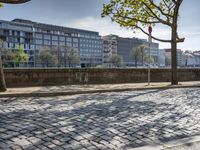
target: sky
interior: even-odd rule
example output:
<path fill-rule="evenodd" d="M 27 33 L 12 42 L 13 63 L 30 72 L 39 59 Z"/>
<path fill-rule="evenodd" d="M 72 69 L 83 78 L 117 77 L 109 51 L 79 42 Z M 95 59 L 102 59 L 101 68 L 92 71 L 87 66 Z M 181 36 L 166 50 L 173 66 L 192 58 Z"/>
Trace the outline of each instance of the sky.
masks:
<path fill-rule="evenodd" d="M 26 19 L 38 22 L 63 26 L 84 29 L 88 30 L 97 31 L 102 35 L 114 34 L 118 35 L 122 37 L 132 37 L 143 38 L 147 39 L 146 35 L 142 33 L 138 32 L 135 33 L 131 30 L 125 28 L 121 28 L 118 24 L 111 22 L 111 18 L 101 18 L 101 14 L 104 2 L 105 3 L 110 0 L 30 0 L 32 1 L 24 4 L 14 5 L 4 5 L 4 7 L 0 9 L 0 20 L 12 20 L 16 18 Z M 181 8 L 178 27 L 178 32 L 181 37 L 185 37 L 185 42 L 178 45 L 178 48 L 185 50 L 200 50 L 200 0 L 184 0 Z M 153 28 L 153 35 L 159 37 L 159 38 L 170 39 L 170 29 L 167 27 L 161 26 L 157 26 Z M 171 46 L 165 43 L 159 43 L 161 48 L 168 48 Z"/>

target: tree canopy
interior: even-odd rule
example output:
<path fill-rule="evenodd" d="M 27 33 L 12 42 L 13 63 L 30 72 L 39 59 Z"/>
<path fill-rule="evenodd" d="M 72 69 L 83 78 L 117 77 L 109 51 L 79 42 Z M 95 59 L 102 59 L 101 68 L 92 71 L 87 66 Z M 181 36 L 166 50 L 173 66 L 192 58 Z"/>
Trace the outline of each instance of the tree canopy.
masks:
<path fill-rule="evenodd" d="M 53 67 L 57 65 L 58 63 L 58 58 L 56 54 L 54 53 L 53 52 L 51 49 L 45 47 L 41 49 L 39 56 L 40 63 L 43 64 L 43 67 L 46 67 L 44 66 L 49 67 Z"/>
<path fill-rule="evenodd" d="M 25 53 L 24 49 L 21 45 L 19 46 L 18 46 L 17 50 L 15 52 L 14 61 L 17 65 L 27 62 L 29 59 L 29 55 Z"/>
<path fill-rule="evenodd" d="M 110 3 L 106 4 L 104 4 L 104 8 L 103 10 L 102 17 L 109 16 L 111 17 L 112 21 L 119 23 L 122 27 L 126 27 L 134 29 L 137 29 L 148 35 L 148 32 L 143 28 L 150 26 L 150 25 L 154 26 L 157 24 L 162 24 L 166 25 L 170 27 L 174 27 L 174 22 L 177 20 L 180 6 L 182 4 L 183 0 L 134 0 L 110 0 Z M 163 42 L 172 42 L 172 40 L 170 39 L 160 39 L 156 37 L 152 36 L 153 39 Z M 185 38 L 179 38 L 179 36 L 176 37 L 176 42 L 183 42 Z"/>

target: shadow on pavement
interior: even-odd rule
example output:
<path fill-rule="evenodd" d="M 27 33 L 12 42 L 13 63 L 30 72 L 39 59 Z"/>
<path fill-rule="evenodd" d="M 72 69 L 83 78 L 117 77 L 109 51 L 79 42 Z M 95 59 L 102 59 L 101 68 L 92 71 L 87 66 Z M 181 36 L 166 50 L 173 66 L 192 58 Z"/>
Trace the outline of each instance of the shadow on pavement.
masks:
<path fill-rule="evenodd" d="M 81 148 L 102 149 L 106 148 L 111 149 L 125 149 L 148 145 L 151 145 L 191 136 L 199 133 L 200 128 L 195 127 L 195 123 L 198 124 L 199 119 L 193 121 L 191 124 L 187 125 L 188 118 L 192 117 L 190 113 L 185 113 L 183 109 L 188 108 L 184 106 L 187 105 L 191 108 L 196 107 L 195 105 L 200 104 L 199 102 L 187 104 L 187 101 L 181 101 L 182 104 L 168 101 L 165 100 L 168 99 L 173 98 L 174 95 L 168 94 L 161 94 L 169 91 L 166 90 L 149 90 L 149 91 L 114 93 L 108 93 L 80 95 L 68 97 L 34 98 L 13 98 L 9 101 L 1 102 L 0 111 L 0 143 L 4 143 L 4 146 L 15 147 L 19 146 L 25 149 L 37 148 L 41 149 L 46 148 L 80 149 Z M 186 98 L 192 98 L 187 96 L 187 91 L 185 92 Z M 160 100 L 159 94 L 164 98 Z M 195 97 L 199 99 L 199 96 Z"/>

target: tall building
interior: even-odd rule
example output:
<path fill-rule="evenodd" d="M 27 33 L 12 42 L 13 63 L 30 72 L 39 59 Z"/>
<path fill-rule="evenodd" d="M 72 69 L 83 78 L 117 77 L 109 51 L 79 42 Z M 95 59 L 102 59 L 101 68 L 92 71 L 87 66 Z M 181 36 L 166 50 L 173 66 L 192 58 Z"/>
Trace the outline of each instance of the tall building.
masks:
<path fill-rule="evenodd" d="M 35 22 L 27 20 L 20 19 L 16 19 L 12 21 L 0 21 L 0 38 L 8 43 L 8 48 L 15 49 L 18 45 L 22 45 L 27 53 L 29 54 L 30 58 L 28 62 L 24 65 L 31 67 L 38 66 L 42 66 L 36 59 L 40 52 L 43 47 L 48 47 L 53 50 L 57 51 L 59 57 L 67 47 L 73 47 L 74 50 L 77 51 L 80 56 L 80 65 L 84 67 L 91 65 L 91 58 L 93 65 L 97 65 L 102 64 L 102 42 L 101 37 L 98 32 L 89 31 L 85 30 L 78 29 L 59 26 Z"/>
<path fill-rule="evenodd" d="M 117 55 L 117 36 L 113 35 L 112 36 L 110 35 L 111 36 L 106 36 L 102 37 L 103 41 L 103 64 L 108 65 L 109 63 L 109 59 L 110 59 L 112 55 Z"/>
<path fill-rule="evenodd" d="M 122 56 L 123 60 L 123 64 L 126 66 L 134 66 L 135 64 L 134 60 L 133 59 L 130 54 L 132 49 L 133 49 L 139 46 L 140 45 L 144 45 L 148 46 L 148 44 L 147 40 L 135 38 L 126 38 L 120 37 L 116 35 L 106 35 L 108 36 L 103 36 L 103 60 L 104 64 L 107 63 L 108 63 L 109 58 L 114 54 L 116 54 Z M 152 43 L 151 46 L 151 55 L 154 59 L 156 64 L 158 63 L 159 55 L 159 44 L 157 43 Z M 140 63 L 139 65 L 141 65 Z"/>

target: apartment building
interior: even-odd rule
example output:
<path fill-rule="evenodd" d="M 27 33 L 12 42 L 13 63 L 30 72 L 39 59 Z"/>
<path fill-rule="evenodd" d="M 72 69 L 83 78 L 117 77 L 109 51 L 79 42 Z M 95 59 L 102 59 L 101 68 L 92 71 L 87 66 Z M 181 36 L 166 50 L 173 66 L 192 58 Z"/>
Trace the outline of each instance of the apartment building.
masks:
<path fill-rule="evenodd" d="M 130 54 L 132 49 L 133 49 L 139 46 L 140 45 L 146 45 L 148 48 L 148 43 L 146 39 L 130 38 L 126 38 L 120 37 L 116 35 L 108 35 L 102 37 L 103 41 L 103 62 L 104 64 L 108 63 L 109 58 L 114 54 L 116 54 L 122 56 L 123 60 L 123 65 L 126 66 L 130 67 L 135 65 L 135 63 L 133 59 Z M 159 44 L 157 43 L 152 43 L 151 46 L 151 55 L 154 59 L 156 64 L 157 64 L 159 60 L 160 54 L 164 54 L 160 52 L 159 51 Z M 164 55 L 160 56 L 163 57 L 164 57 Z M 140 63 L 139 65 L 141 65 Z"/>
<path fill-rule="evenodd" d="M 8 48 L 13 49 L 17 48 L 18 45 L 22 45 L 27 53 L 28 53 L 30 57 L 29 61 L 24 66 L 33 67 L 39 67 L 41 66 L 40 62 L 36 60 L 42 48 L 46 47 L 56 51 L 58 54 L 58 58 L 65 51 L 66 47 L 73 47 L 74 50 L 77 51 L 80 57 L 80 64 L 83 68 L 91 65 L 91 56 L 93 61 L 93 65 L 97 65 L 102 64 L 102 42 L 101 37 L 98 32 L 89 31 L 85 30 L 78 29 L 59 26 L 41 23 L 35 22 L 28 20 L 19 19 L 15 19 L 12 21 L 0 21 L 0 38 L 4 41 L 8 43 L 7 46 Z"/>
<path fill-rule="evenodd" d="M 117 55 L 117 36 L 113 35 L 114 36 L 106 36 L 102 37 L 103 41 L 103 64 L 105 65 L 109 65 L 109 59 L 110 59 L 112 55 Z"/>

